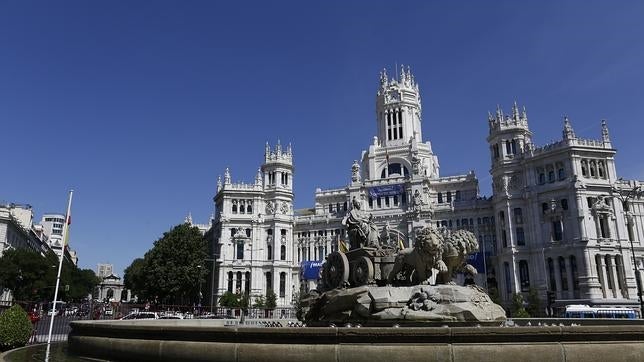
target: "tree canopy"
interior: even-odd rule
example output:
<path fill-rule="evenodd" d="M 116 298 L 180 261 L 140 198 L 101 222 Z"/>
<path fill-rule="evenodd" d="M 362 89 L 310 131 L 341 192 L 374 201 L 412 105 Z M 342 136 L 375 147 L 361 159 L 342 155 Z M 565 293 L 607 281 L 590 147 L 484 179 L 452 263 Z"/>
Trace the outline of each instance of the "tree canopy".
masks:
<path fill-rule="evenodd" d="M 125 271 L 125 285 L 133 291 L 141 299 L 168 303 L 189 304 L 198 301 L 199 285 L 204 282 L 207 269 L 204 262 L 207 257 L 207 245 L 198 228 L 185 224 L 181 224 L 164 233 L 162 237 L 154 242 L 154 246 L 146 253 L 143 259 L 135 259 Z"/>
<path fill-rule="evenodd" d="M 34 301 L 47 300 L 53 298 L 59 261 L 57 255 L 51 251 L 44 256 L 36 252 L 26 249 L 13 249 L 5 251 L 0 260 L 0 285 L 11 290 L 15 299 L 23 301 Z M 59 300 L 72 301 L 79 301 L 90 294 L 99 281 L 93 271 L 89 269 L 80 269 L 68 260 L 64 259 L 59 289 Z"/>

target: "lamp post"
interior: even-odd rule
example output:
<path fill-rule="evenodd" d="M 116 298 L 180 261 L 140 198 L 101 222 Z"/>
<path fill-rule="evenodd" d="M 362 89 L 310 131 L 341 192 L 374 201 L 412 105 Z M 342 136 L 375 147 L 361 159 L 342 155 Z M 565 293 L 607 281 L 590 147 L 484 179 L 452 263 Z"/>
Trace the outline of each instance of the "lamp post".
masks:
<path fill-rule="evenodd" d="M 630 210 L 630 201 L 635 198 L 641 197 L 644 193 L 640 185 L 629 186 L 627 190 L 617 187 L 617 183 L 611 186 L 611 194 L 616 197 L 621 201 L 624 210 L 627 229 L 627 233 L 629 234 L 630 247 L 632 256 L 633 268 L 636 280 L 637 295 L 640 306 L 640 318 L 644 317 L 644 302 L 642 299 L 642 289 L 641 280 L 637 266 L 637 262 L 633 242 L 633 238 L 630 234 L 630 228 L 632 227 L 633 219 L 633 214 Z M 618 181 L 622 181 L 621 177 Z"/>
<path fill-rule="evenodd" d="M 212 262 L 211 276 L 209 293 L 210 293 L 210 310 L 211 314 L 213 312 L 213 308 L 214 298 L 213 299 L 214 293 L 214 279 L 215 267 L 216 259 L 208 258 L 204 259 L 202 259 L 206 262 Z M 200 297 L 201 295 L 201 289 L 200 290 Z M 200 288 L 201 288 L 201 284 L 200 283 Z"/>
<path fill-rule="evenodd" d="M 198 301 L 198 305 L 199 309 L 201 309 L 202 295 L 202 290 L 201 273 L 202 266 L 197 264 L 198 271 L 198 278 L 199 290 L 198 297 L 199 297 Z"/>

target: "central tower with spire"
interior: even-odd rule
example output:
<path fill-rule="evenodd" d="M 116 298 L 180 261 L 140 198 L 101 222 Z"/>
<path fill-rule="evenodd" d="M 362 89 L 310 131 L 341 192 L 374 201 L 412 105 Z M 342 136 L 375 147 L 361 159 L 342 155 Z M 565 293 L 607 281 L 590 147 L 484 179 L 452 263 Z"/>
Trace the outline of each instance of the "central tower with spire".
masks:
<path fill-rule="evenodd" d="M 376 112 L 378 132 L 378 137 L 384 146 L 407 144 L 413 138 L 418 142 L 422 142 L 421 115 L 421 102 L 418 85 L 415 80 L 409 67 L 405 70 L 404 66 L 401 65 L 399 77 L 389 79 L 385 68 L 380 74 L 380 86 L 377 93 L 376 108 Z"/>

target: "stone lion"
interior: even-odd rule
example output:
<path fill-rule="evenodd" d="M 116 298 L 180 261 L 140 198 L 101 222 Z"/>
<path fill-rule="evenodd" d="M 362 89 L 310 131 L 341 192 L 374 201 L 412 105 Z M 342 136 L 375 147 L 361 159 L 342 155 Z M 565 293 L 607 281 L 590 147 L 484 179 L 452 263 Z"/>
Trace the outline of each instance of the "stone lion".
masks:
<path fill-rule="evenodd" d="M 432 274 L 432 268 L 437 269 L 441 273 L 448 272 L 448 268 L 442 259 L 443 243 L 443 237 L 438 231 L 430 227 L 426 227 L 416 232 L 416 241 L 414 247 L 401 250 L 396 257 L 393 268 L 388 277 L 388 284 L 392 282 L 400 271 L 405 267 L 410 268 L 415 275 L 414 279 L 422 283 L 428 283 L 428 279 Z"/>
<path fill-rule="evenodd" d="M 465 230 L 457 230 L 446 236 L 442 245 L 442 260 L 445 264 L 446 268 L 444 272 L 440 272 L 436 280 L 436 284 L 443 284 L 450 283 L 455 273 L 460 272 L 473 276 L 477 274 L 476 268 L 466 262 L 468 255 L 479 251 L 479 245 L 476 237 L 472 232 Z"/>

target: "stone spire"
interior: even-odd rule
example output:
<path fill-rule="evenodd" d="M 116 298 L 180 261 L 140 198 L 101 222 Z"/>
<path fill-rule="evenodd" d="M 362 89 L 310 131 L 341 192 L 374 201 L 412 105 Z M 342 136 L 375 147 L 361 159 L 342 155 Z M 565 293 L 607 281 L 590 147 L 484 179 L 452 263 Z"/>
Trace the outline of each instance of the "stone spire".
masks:
<path fill-rule="evenodd" d="M 574 131 L 569 120 L 567 116 L 565 114 L 564 118 L 564 122 L 563 135 L 563 139 L 566 140 L 572 139 L 576 138 Z"/>
<path fill-rule="evenodd" d="M 222 188 L 222 182 L 221 175 L 218 175 L 217 182 L 217 192 L 219 192 Z"/>
<path fill-rule="evenodd" d="M 602 120 L 601 122 L 602 128 L 602 140 L 605 144 L 606 143 L 610 144 L 611 142 L 608 129 L 606 120 Z"/>
<path fill-rule="evenodd" d="M 265 147 L 265 159 L 268 159 L 270 156 L 271 151 L 270 148 L 268 141 L 267 140 Z"/>
<path fill-rule="evenodd" d="M 288 156 L 292 156 L 292 146 L 290 142 L 289 142 L 287 146 L 287 151 L 286 151 Z"/>
<path fill-rule="evenodd" d="M 404 69 L 404 65 L 402 64 L 401 63 L 400 76 L 400 83 L 403 84 L 406 82 L 406 74 Z"/>
<path fill-rule="evenodd" d="M 519 113 L 518 104 L 517 106 L 517 101 L 515 100 L 513 105 L 512 108 L 512 116 L 513 120 L 518 121 L 520 120 Z"/>
<path fill-rule="evenodd" d="M 275 150 L 275 152 L 278 158 L 281 157 L 282 153 L 282 149 L 281 144 L 279 139 L 278 138 L 277 144 Z"/>
<path fill-rule="evenodd" d="M 255 179 L 255 185 L 261 185 L 262 183 L 262 177 L 261 168 L 258 168 L 257 173 Z"/>
<path fill-rule="evenodd" d="M 527 121 L 527 114 L 525 104 L 522 108 L 522 112 L 521 117 L 524 121 Z"/>
<path fill-rule="evenodd" d="M 230 173 L 229 168 L 227 168 L 225 169 L 224 178 L 224 184 L 229 185 L 227 184 L 231 184 L 231 177 Z"/>
<path fill-rule="evenodd" d="M 388 78 L 387 74 L 386 69 L 385 67 L 380 74 L 380 84 L 381 90 L 384 90 L 388 83 Z"/>
<path fill-rule="evenodd" d="M 193 220 L 192 217 L 191 212 L 189 212 L 184 221 L 186 222 L 184 223 L 187 223 L 191 225 L 193 224 Z"/>

